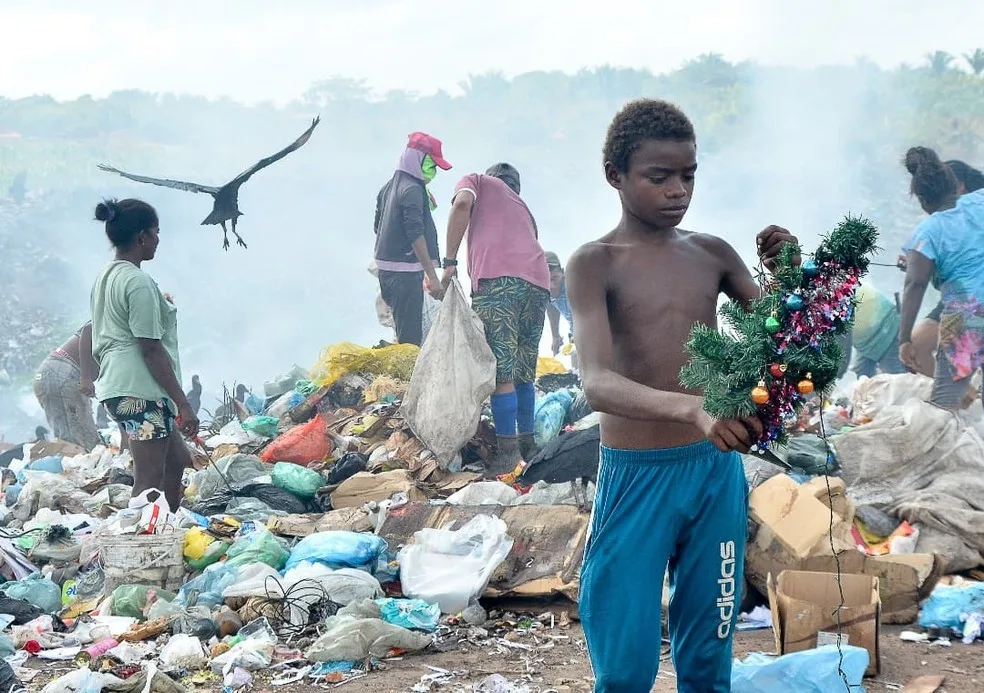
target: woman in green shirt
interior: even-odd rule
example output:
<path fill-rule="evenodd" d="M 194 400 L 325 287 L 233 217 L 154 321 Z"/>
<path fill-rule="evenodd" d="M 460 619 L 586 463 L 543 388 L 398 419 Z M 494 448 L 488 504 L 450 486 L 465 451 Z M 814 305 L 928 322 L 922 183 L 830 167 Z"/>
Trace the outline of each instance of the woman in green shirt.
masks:
<path fill-rule="evenodd" d="M 157 214 L 151 205 L 137 199 L 105 200 L 96 206 L 94 218 L 105 223 L 106 234 L 115 249 L 115 258 L 98 275 L 91 293 L 93 355 L 99 366 L 99 377 L 95 384 L 96 395 L 127 437 L 134 464 L 134 497 L 151 487 L 164 491 L 172 510 L 177 511 L 181 498 L 183 469 L 191 465 L 191 456 L 180 434 L 197 436 L 199 422 L 182 389 L 177 336 L 176 308 L 140 266 L 154 258 L 159 244 L 159 224 Z"/>

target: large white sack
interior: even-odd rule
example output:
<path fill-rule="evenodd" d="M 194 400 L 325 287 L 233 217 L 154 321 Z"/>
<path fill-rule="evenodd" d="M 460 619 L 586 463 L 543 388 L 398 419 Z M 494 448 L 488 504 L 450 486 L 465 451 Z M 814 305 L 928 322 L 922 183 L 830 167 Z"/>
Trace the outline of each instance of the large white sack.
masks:
<path fill-rule="evenodd" d="M 842 475 L 852 498 L 858 505 L 872 505 L 920 527 L 916 551 L 944 555 L 950 572 L 974 568 L 984 562 L 984 441 L 962 416 L 912 397 L 903 404 L 881 408 L 873 421 L 834 437 L 832 443 L 843 471 Z"/>
<path fill-rule="evenodd" d="M 452 280 L 435 321 L 417 359 L 402 409 L 403 416 L 418 439 L 433 452 L 443 468 L 447 467 L 477 430 L 484 403 L 495 390 L 496 360 L 486 341 L 483 324 L 470 307 L 458 281 Z"/>

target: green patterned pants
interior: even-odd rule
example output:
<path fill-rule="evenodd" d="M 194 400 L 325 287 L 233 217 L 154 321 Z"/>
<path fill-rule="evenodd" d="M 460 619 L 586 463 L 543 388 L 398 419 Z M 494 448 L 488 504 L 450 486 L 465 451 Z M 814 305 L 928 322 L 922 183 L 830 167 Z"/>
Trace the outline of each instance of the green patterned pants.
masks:
<path fill-rule="evenodd" d="M 549 292 L 522 279 L 511 277 L 479 280 L 478 290 L 472 295 L 472 307 L 484 324 L 486 339 L 497 361 L 497 383 L 532 383 L 535 379 L 537 359 L 544 323 L 546 308 L 549 302 Z"/>

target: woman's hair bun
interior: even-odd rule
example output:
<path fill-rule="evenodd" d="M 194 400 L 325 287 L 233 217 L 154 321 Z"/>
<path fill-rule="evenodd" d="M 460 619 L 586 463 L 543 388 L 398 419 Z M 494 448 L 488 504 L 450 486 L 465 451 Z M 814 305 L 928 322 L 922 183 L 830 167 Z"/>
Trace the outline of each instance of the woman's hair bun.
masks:
<path fill-rule="evenodd" d="M 112 222 L 116 215 L 117 207 L 115 200 L 104 200 L 96 205 L 94 215 L 96 220 L 104 222 Z"/>
<path fill-rule="evenodd" d="M 914 176 L 922 169 L 942 168 L 943 164 L 935 151 L 929 148 L 919 146 L 910 148 L 906 153 L 904 160 L 905 167 L 910 174 Z"/>

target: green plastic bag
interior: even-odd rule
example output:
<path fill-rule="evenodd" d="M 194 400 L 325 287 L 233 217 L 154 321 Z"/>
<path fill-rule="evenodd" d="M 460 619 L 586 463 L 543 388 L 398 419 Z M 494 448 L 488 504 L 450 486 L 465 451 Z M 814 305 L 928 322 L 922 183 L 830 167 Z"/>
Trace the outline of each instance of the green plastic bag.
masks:
<path fill-rule="evenodd" d="M 201 558 L 193 559 L 185 558 L 185 563 L 188 568 L 194 572 L 198 573 L 203 571 L 209 566 L 221 560 L 227 553 L 232 544 L 224 540 L 216 540 L 210 544 Z"/>
<path fill-rule="evenodd" d="M 275 438 L 278 433 L 278 419 L 274 417 L 258 415 L 248 417 L 241 425 L 243 429 L 264 437 Z"/>
<path fill-rule="evenodd" d="M 235 540 L 226 555 L 227 559 L 223 565 L 227 567 L 238 567 L 255 563 L 263 563 L 272 567 L 276 570 L 282 570 L 290 554 L 286 542 L 276 537 L 264 527 L 258 526 L 254 531 Z"/>
<path fill-rule="evenodd" d="M 155 590 L 158 600 L 172 602 L 176 595 L 160 587 L 144 585 L 121 585 L 112 592 L 112 615 L 128 617 L 144 620 L 143 610 L 146 606 L 149 590 Z"/>
<path fill-rule="evenodd" d="M 301 498 L 313 498 L 318 490 L 325 484 L 319 473 L 311 469 L 289 462 L 278 462 L 273 466 L 272 481 L 274 485 Z"/>
<path fill-rule="evenodd" d="M 9 598 L 23 600 L 28 602 L 41 609 L 47 614 L 57 613 L 62 607 L 62 589 L 50 580 L 42 577 L 36 573 L 21 580 L 4 583 L 0 589 L 0 593 Z"/>

